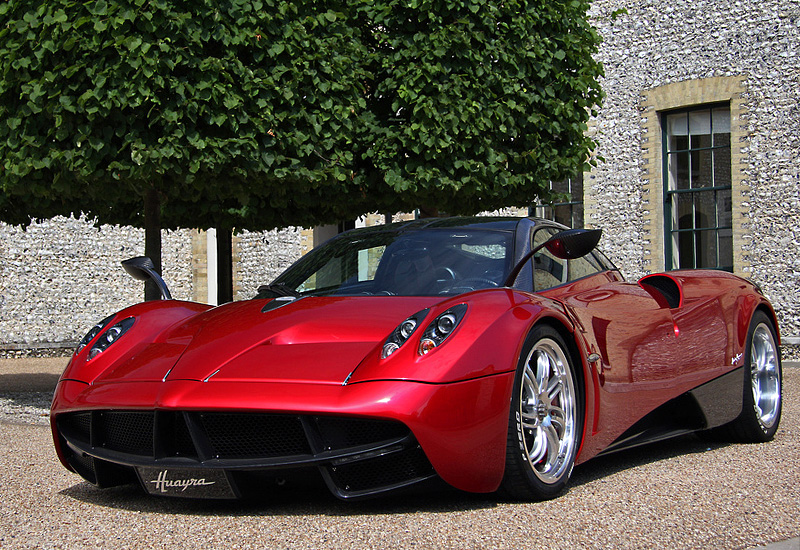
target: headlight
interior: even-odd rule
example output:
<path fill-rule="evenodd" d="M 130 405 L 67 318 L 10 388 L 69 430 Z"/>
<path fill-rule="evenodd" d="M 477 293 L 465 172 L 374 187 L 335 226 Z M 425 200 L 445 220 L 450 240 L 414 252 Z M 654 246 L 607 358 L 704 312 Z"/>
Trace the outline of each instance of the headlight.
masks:
<path fill-rule="evenodd" d="M 405 320 L 396 328 L 385 342 L 382 349 L 381 358 L 385 359 L 399 349 L 411 336 L 416 330 L 420 323 L 425 317 L 429 310 L 427 308 L 416 313 Z"/>
<path fill-rule="evenodd" d="M 419 355 L 425 355 L 443 343 L 454 331 L 465 315 L 467 308 L 467 304 L 459 304 L 449 309 L 440 315 L 432 322 L 428 325 L 423 334 L 418 349 Z"/>
<path fill-rule="evenodd" d="M 75 353 L 78 353 L 103 330 L 108 323 L 113 319 L 114 315 L 111 315 L 98 323 L 93 327 L 90 330 L 81 340 L 79 343 Z"/>
<path fill-rule="evenodd" d="M 121 337 L 135 322 L 135 318 L 129 317 L 115 324 L 103 332 L 89 350 L 87 361 L 92 359 L 103 352 Z M 106 319 L 94 327 L 84 338 L 85 342 L 81 341 L 83 345 L 79 345 L 78 352 L 84 347 L 109 323 L 113 316 Z"/>

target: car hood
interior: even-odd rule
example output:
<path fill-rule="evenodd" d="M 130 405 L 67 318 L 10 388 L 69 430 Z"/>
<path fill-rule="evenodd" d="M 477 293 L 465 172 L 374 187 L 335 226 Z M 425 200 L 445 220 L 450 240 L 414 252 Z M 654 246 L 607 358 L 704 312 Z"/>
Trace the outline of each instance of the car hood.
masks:
<path fill-rule="evenodd" d="M 137 351 L 105 372 L 96 382 L 162 380 L 191 380 L 215 382 L 248 381 L 292 382 L 341 384 L 371 350 L 383 342 L 397 325 L 410 315 L 437 300 L 428 298 L 381 297 L 306 297 L 269 309 L 279 303 L 268 300 L 252 300 L 227 304 L 199 314 L 167 330 L 153 343 Z"/>

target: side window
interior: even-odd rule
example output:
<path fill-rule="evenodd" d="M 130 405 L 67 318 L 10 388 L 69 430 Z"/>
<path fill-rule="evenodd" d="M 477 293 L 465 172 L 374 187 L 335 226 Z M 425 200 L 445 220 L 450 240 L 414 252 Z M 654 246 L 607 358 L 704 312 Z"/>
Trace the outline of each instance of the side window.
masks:
<path fill-rule="evenodd" d="M 580 258 L 568 261 L 568 281 L 573 281 L 605 270 L 603 267 L 594 255 L 591 253 Z"/>
<path fill-rule="evenodd" d="M 567 261 L 553 256 L 545 247 L 534 255 L 534 291 L 542 290 L 556 286 L 567 282 Z M 539 246 L 558 231 L 552 227 L 543 227 L 534 231 L 533 238 L 532 247 Z"/>
<path fill-rule="evenodd" d="M 543 249 L 534 256 L 535 268 L 534 280 L 535 290 L 542 290 L 580 279 L 606 270 L 606 268 L 593 252 L 580 258 L 569 260 L 563 260 L 552 255 L 545 249 Z M 538 246 L 559 231 L 551 226 L 538 229 L 534 234 L 532 247 Z"/>

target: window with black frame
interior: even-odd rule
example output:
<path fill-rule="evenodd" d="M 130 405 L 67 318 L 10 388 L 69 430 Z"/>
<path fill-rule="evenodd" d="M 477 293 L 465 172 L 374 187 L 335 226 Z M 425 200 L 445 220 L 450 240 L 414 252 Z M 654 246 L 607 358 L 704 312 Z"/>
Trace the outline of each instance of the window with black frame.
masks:
<path fill-rule="evenodd" d="M 535 206 L 533 215 L 559 223 L 572 228 L 584 228 L 583 179 L 583 173 L 575 177 L 566 179 L 556 182 L 550 182 L 550 189 L 565 198 L 548 204 Z"/>
<path fill-rule="evenodd" d="M 690 268 L 709 268 L 733 271 L 731 176 L 731 134 L 730 109 L 728 104 L 716 104 L 677 111 L 662 113 L 664 190 L 665 248 L 667 269 Z"/>

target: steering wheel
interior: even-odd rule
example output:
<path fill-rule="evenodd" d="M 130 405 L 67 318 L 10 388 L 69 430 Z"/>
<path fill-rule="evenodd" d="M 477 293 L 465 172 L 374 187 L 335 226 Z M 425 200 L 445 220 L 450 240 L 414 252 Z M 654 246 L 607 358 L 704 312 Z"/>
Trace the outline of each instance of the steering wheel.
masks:
<path fill-rule="evenodd" d="M 451 282 L 456 280 L 456 274 L 451 268 L 447 267 L 437 267 L 434 273 L 436 279 L 438 283 L 442 283 Z"/>

